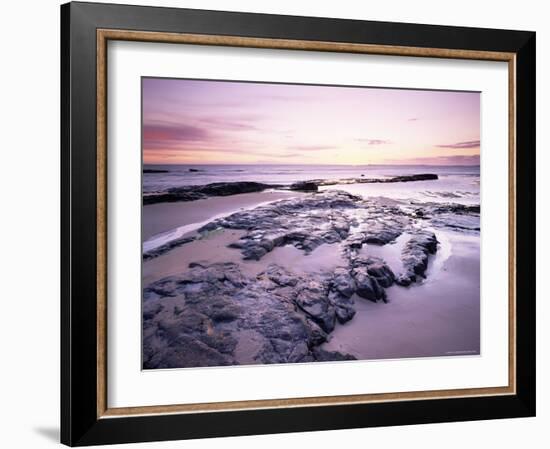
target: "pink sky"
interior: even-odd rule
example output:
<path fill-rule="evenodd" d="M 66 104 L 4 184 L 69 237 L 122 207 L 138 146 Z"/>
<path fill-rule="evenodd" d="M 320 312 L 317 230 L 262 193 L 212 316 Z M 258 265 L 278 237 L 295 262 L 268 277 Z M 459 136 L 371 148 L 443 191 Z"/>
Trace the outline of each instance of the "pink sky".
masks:
<path fill-rule="evenodd" d="M 479 165 L 480 115 L 480 93 L 460 92 L 254 83 L 143 78 L 143 159 L 146 164 L 268 163 L 273 164 L 408 164 Z"/>

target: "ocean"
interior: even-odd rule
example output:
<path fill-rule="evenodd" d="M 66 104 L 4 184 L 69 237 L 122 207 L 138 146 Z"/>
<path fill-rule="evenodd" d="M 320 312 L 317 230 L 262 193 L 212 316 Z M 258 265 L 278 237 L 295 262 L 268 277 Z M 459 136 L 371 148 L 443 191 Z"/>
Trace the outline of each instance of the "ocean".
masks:
<path fill-rule="evenodd" d="M 401 200 L 413 200 L 419 202 L 451 202 L 465 204 L 480 204 L 480 166 L 391 165 L 370 165 L 366 166 L 336 165 L 144 165 L 143 170 L 159 170 L 163 173 L 143 173 L 143 193 L 161 192 L 173 187 L 192 185 L 202 185 L 218 182 L 252 181 L 273 184 L 287 185 L 294 182 L 315 179 L 324 179 L 329 180 L 349 178 L 382 178 L 423 173 L 436 173 L 440 178 L 436 181 L 424 181 L 401 183 L 361 184 L 344 184 L 321 187 L 320 190 L 337 189 L 364 196 L 384 197 Z"/>

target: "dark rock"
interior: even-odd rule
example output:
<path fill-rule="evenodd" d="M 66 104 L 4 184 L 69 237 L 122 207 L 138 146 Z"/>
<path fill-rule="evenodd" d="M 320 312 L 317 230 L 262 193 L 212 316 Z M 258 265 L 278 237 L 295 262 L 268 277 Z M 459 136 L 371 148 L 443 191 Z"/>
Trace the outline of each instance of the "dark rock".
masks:
<path fill-rule="evenodd" d="M 403 286 L 409 285 L 417 280 L 417 276 L 425 277 L 425 272 L 428 265 L 428 258 L 430 254 L 436 254 L 438 241 L 434 233 L 430 231 L 422 230 L 413 235 L 406 244 L 402 252 L 402 259 L 404 270 L 396 279 L 396 283 Z"/>
<path fill-rule="evenodd" d="M 254 182 L 221 182 L 219 183 L 208 184 L 200 187 L 200 192 L 208 196 L 228 196 L 237 194 L 259 192 L 271 187 L 271 185 Z"/>
<path fill-rule="evenodd" d="M 384 290 L 375 278 L 369 275 L 367 267 L 363 266 L 353 268 L 352 272 L 355 282 L 357 295 L 365 299 L 375 302 L 386 299 L 386 295 Z"/>
<path fill-rule="evenodd" d="M 344 245 L 346 252 L 350 253 L 354 250 L 362 248 L 364 244 L 378 245 L 382 246 L 392 242 L 403 233 L 405 222 L 398 220 L 393 220 L 385 222 L 381 222 L 377 216 L 373 214 L 367 217 L 360 226 L 358 230 L 354 232 L 344 241 Z M 387 213 L 392 214 L 392 212 Z"/>
<path fill-rule="evenodd" d="M 268 251 L 262 246 L 249 241 L 249 242 L 244 243 L 241 247 L 242 252 L 244 260 L 260 260 Z M 235 247 L 234 244 L 230 244 L 229 247 Z"/>
<path fill-rule="evenodd" d="M 170 170 L 158 169 L 143 169 L 143 173 L 146 174 L 164 173 L 168 173 L 169 171 Z"/>
<path fill-rule="evenodd" d="M 176 296 L 176 293 L 174 292 L 176 279 L 170 277 L 161 280 L 155 283 L 150 285 L 144 289 L 143 295 L 144 303 L 145 305 L 150 300 L 158 299 L 160 297 L 172 296 Z"/>
<path fill-rule="evenodd" d="M 439 227 L 462 231 L 474 231 L 478 232 L 480 229 L 480 205 L 466 205 L 454 203 L 447 204 L 433 203 L 423 204 L 413 203 L 416 207 L 414 213 L 414 217 L 426 220 L 430 220 L 431 227 Z"/>
<path fill-rule="evenodd" d="M 194 186 L 184 186 L 172 188 L 160 193 L 143 194 L 143 204 L 146 205 L 165 202 L 192 201 L 206 198 L 212 196 L 226 196 L 244 193 L 259 192 L 271 188 L 287 189 L 296 191 L 313 192 L 317 192 L 319 186 L 325 186 L 341 184 L 370 183 L 384 183 L 407 182 L 431 180 L 437 180 L 439 175 L 433 174 L 416 174 L 389 178 L 366 178 L 362 177 L 330 180 L 320 179 L 296 182 L 290 185 L 283 185 L 269 184 L 247 181 L 227 182 L 223 182 Z M 144 169 L 144 173 L 160 173 L 165 171 L 159 170 Z M 203 170 L 190 168 L 189 172 L 197 172 Z"/>
<path fill-rule="evenodd" d="M 320 326 L 310 319 L 306 317 L 306 321 L 309 333 L 308 336 L 311 347 L 317 346 L 327 341 L 329 335 L 323 330 L 322 330 Z"/>
<path fill-rule="evenodd" d="M 169 342 L 165 347 L 151 350 L 149 345 L 145 346 L 146 342 L 144 340 L 144 356 L 143 369 L 151 369 L 183 368 L 190 367 L 223 366 L 234 364 L 234 360 L 222 354 L 203 342 L 197 340 L 185 335 L 183 335 Z"/>
<path fill-rule="evenodd" d="M 339 361 L 358 360 L 355 356 L 348 354 L 336 351 L 329 351 L 319 348 L 315 348 L 313 351 L 313 355 L 316 361 Z"/>
<path fill-rule="evenodd" d="M 166 202 L 191 201 L 207 198 L 213 196 L 227 196 L 245 193 L 259 192 L 274 186 L 255 182 L 246 182 L 223 182 L 215 183 L 199 186 L 186 186 L 171 188 L 162 193 L 143 195 L 143 202 L 144 205 Z"/>
<path fill-rule="evenodd" d="M 334 274 L 329 284 L 328 301 L 334 306 L 336 318 L 339 323 L 343 324 L 353 318 L 356 312 L 354 306 L 355 301 L 352 296 L 345 296 L 350 292 L 346 290 L 346 295 L 341 293 L 336 286 L 341 281 L 335 281 L 337 274 Z M 351 278 L 351 282 L 353 286 L 353 292 L 355 292 L 355 281 Z M 343 270 L 342 268 L 337 268 L 336 271 Z"/>
<path fill-rule="evenodd" d="M 356 310 L 352 307 L 336 307 L 335 311 L 337 320 L 341 324 L 343 324 L 351 320 L 355 315 L 356 314 Z"/>
<path fill-rule="evenodd" d="M 445 227 L 457 230 L 472 231 L 480 231 L 480 205 L 447 204 L 429 207 L 432 218 L 431 221 L 432 226 Z"/>
<path fill-rule="evenodd" d="M 160 256 L 171 250 L 183 245 L 191 242 L 195 240 L 195 237 L 186 236 L 184 237 L 172 240 L 163 245 L 149 251 L 143 252 L 142 256 L 144 261 L 146 261 Z"/>
<path fill-rule="evenodd" d="M 142 310 L 143 319 L 145 320 L 149 320 L 151 319 L 160 312 L 162 311 L 163 307 L 161 303 L 157 301 L 153 302 L 154 301 L 147 301 L 149 302 L 144 302 Z"/>
<path fill-rule="evenodd" d="M 356 233 L 348 238 L 346 241 L 346 245 L 348 248 L 355 249 L 360 249 L 363 245 L 365 242 L 365 235 L 362 233 Z"/>
<path fill-rule="evenodd" d="M 332 289 L 336 291 L 341 295 L 345 297 L 350 297 L 354 294 L 356 289 L 356 285 L 354 280 L 347 268 L 336 268 L 334 272 L 334 276 L 332 280 Z"/>
<path fill-rule="evenodd" d="M 359 197 L 340 191 L 329 191 L 307 196 L 279 201 L 250 210 L 241 211 L 214 221 L 199 229 L 199 234 L 220 228 L 244 230 L 246 234 L 241 237 L 239 241 L 231 243 L 228 247 L 240 249 L 245 260 L 258 260 L 278 246 L 292 245 L 306 253 L 310 253 L 323 244 L 332 244 L 344 241 L 346 246 L 359 248 L 366 242 L 388 243 L 401 234 L 405 221 L 399 219 L 391 220 L 381 223 L 378 210 L 373 203 L 364 201 Z M 356 211 L 361 210 L 372 211 L 372 213 L 360 216 L 361 222 L 357 222 Z M 353 223 L 366 229 L 363 233 L 352 229 Z M 393 208 L 388 213 L 400 214 L 399 208 Z"/>
<path fill-rule="evenodd" d="M 324 235 L 320 235 L 317 233 L 311 234 L 306 232 L 300 231 L 295 231 L 289 233 L 285 235 L 284 242 L 287 244 L 291 244 L 297 248 L 303 250 L 307 253 L 309 253 L 324 243 L 334 243 L 334 234 L 330 234 L 329 237 L 325 240 Z"/>
<path fill-rule="evenodd" d="M 320 282 L 315 281 L 311 281 L 297 293 L 295 301 L 299 308 L 303 311 L 326 332 L 329 333 L 334 329 L 336 317 L 336 312 L 334 306 L 329 302 L 326 289 Z"/>
<path fill-rule="evenodd" d="M 419 181 L 434 180 L 438 180 L 438 175 L 436 174 L 415 174 L 413 175 L 399 176 L 391 178 L 385 181 L 386 182 L 410 182 Z"/>
<path fill-rule="evenodd" d="M 327 332 L 333 331 L 336 318 L 336 307 L 329 297 L 330 275 L 314 275 L 315 279 L 297 277 L 280 267 L 272 265 L 255 279 L 245 278 L 236 264 L 230 263 L 210 264 L 192 263 L 184 273 L 157 281 L 144 289 L 143 324 L 143 368 L 172 368 L 176 367 L 232 365 L 241 363 L 236 354 L 243 332 L 252 332 L 257 343 L 255 353 L 248 354 L 246 363 L 286 363 L 314 361 L 313 349 L 327 340 Z M 339 307 L 349 307 L 349 297 Z M 341 310 L 341 320 L 345 313 L 352 316 L 352 312 Z"/>
<path fill-rule="evenodd" d="M 297 191 L 305 191 L 307 192 L 318 191 L 318 187 L 316 183 L 312 182 L 304 181 L 294 183 L 290 186 L 290 190 Z"/>
<path fill-rule="evenodd" d="M 297 363 L 302 362 L 310 355 L 310 351 L 306 343 L 302 341 L 303 342 L 298 342 L 290 352 L 287 360 L 290 363 Z"/>
<path fill-rule="evenodd" d="M 430 222 L 431 226 L 438 227 L 449 228 L 454 230 L 463 231 L 480 231 L 480 220 L 479 215 L 463 214 L 441 214 L 441 215 L 433 217 Z"/>
<path fill-rule="evenodd" d="M 393 272 L 385 262 L 381 259 L 376 257 L 369 256 L 367 257 L 357 257 L 352 262 L 353 267 L 365 267 L 368 275 L 375 279 L 380 286 L 386 288 L 390 287 L 395 282 L 395 276 Z"/>
<path fill-rule="evenodd" d="M 298 278 L 291 275 L 276 265 L 270 265 L 266 271 L 266 274 L 270 280 L 274 282 L 280 286 L 288 286 L 295 287 L 298 282 Z"/>
<path fill-rule="evenodd" d="M 432 212 L 437 213 L 444 213 L 465 214 L 480 214 L 480 205 L 474 205 L 452 204 L 446 204 L 444 205 L 439 205 L 433 208 L 432 207 Z"/>
<path fill-rule="evenodd" d="M 378 245 L 384 245 L 393 241 L 402 233 L 402 229 L 396 229 L 388 228 L 386 229 L 381 229 L 373 230 L 364 234 L 363 239 L 363 243 L 373 244 Z"/>
<path fill-rule="evenodd" d="M 388 178 L 365 178 L 363 173 L 360 178 L 327 179 L 316 179 L 308 181 L 307 182 L 316 184 L 318 186 L 326 186 L 342 184 L 356 184 L 379 183 L 415 182 L 417 181 L 438 180 L 438 174 L 417 174 L 400 176 Z"/>

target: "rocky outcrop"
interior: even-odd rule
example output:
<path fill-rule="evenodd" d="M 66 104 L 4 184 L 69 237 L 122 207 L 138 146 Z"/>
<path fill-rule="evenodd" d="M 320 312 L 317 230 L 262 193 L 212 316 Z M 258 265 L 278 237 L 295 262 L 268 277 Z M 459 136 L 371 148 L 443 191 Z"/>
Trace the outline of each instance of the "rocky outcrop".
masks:
<path fill-rule="evenodd" d="M 244 230 L 245 234 L 240 239 L 229 246 L 240 250 L 244 260 L 259 260 L 278 246 L 292 245 L 308 254 L 323 244 L 340 243 L 349 264 L 347 271 L 335 271 L 335 290 L 341 297 L 349 297 L 356 293 L 361 297 L 372 301 L 385 300 L 385 289 L 397 281 L 401 285 L 408 285 L 425 274 L 429 255 L 437 251 L 437 239 L 434 232 L 413 226 L 418 217 L 396 206 L 383 206 L 373 201 L 365 200 L 345 192 L 337 191 L 328 191 L 305 197 L 283 200 L 251 210 L 239 212 L 212 222 L 200 229 L 200 233 L 222 228 Z M 398 238 L 405 230 L 412 236 L 403 249 L 402 260 L 404 271 L 396 276 L 382 259 L 360 256 L 359 252 L 364 245 L 386 245 Z M 444 206 L 438 206 L 439 210 L 429 210 L 430 215 L 437 214 Z M 343 320 L 345 315 L 341 310 L 340 316 Z M 309 301 L 305 300 L 306 308 Z"/>
<path fill-rule="evenodd" d="M 326 179 L 320 179 L 296 182 L 289 185 L 269 184 L 265 183 L 244 181 L 240 182 L 224 182 L 195 186 L 183 186 L 168 189 L 162 192 L 143 194 L 143 204 L 148 205 L 157 203 L 187 201 L 193 201 L 210 197 L 211 196 L 226 196 L 246 193 L 259 192 L 270 188 L 274 188 L 282 190 L 288 190 L 310 192 L 316 192 L 320 186 L 326 186 L 342 184 L 369 183 L 384 183 L 407 182 L 431 180 L 437 180 L 439 175 L 433 174 L 417 174 L 413 175 L 401 176 L 390 178 L 362 178 Z M 169 172 L 166 170 L 161 170 L 145 169 L 143 173 L 160 173 Z M 190 168 L 189 172 L 198 172 L 203 170 Z"/>
<path fill-rule="evenodd" d="M 143 173 L 146 174 L 154 174 L 158 173 L 159 174 L 164 173 L 168 173 L 169 171 L 170 170 L 160 169 L 143 169 Z"/>
<path fill-rule="evenodd" d="M 398 224 L 394 226 L 389 226 L 386 228 L 378 223 L 373 222 L 371 227 L 354 233 L 346 241 L 346 247 L 350 249 L 360 249 L 365 244 L 385 245 L 395 240 L 403 231 L 403 227 Z"/>
<path fill-rule="evenodd" d="M 313 183 L 319 186 L 328 186 L 342 184 L 355 184 L 378 183 L 386 183 L 409 182 L 423 181 L 434 180 L 438 180 L 438 174 L 414 174 L 412 175 L 408 175 L 384 178 L 367 178 L 363 175 L 359 178 L 326 179 L 318 179 L 309 181 L 307 182 Z"/>
<path fill-rule="evenodd" d="M 386 298 L 384 290 L 380 287 L 376 280 L 369 276 L 365 268 L 363 267 L 359 267 L 353 269 L 353 276 L 355 280 L 357 287 L 356 291 L 359 296 L 374 302 L 378 301 L 380 299 L 385 301 Z"/>
<path fill-rule="evenodd" d="M 143 260 L 146 261 L 160 256 L 171 250 L 193 241 L 196 238 L 193 236 L 187 236 L 179 238 L 170 241 L 165 244 L 151 250 L 147 251 L 143 251 Z"/>
<path fill-rule="evenodd" d="M 278 266 L 273 266 L 253 279 L 245 278 L 235 263 L 223 263 L 209 265 L 191 264 L 188 271 L 180 275 L 165 278 L 144 288 L 143 315 L 143 368 L 172 368 L 262 363 L 287 363 L 354 359 L 349 355 L 321 350 L 317 347 L 327 340 L 327 334 L 335 327 L 336 307 L 328 296 L 331 286 L 331 275 L 325 274 L 308 280 L 295 276 Z"/>
<path fill-rule="evenodd" d="M 313 356 L 316 361 L 344 361 L 357 360 L 356 356 L 335 351 L 329 351 L 319 348 L 313 348 Z"/>
<path fill-rule="evenodd" d="M 381 300 L 386 302 L 386 293 L 384 289 L 389 287 L 395 282 L 395 276 L 393 272 L 385 262 L 379 258 L 370 256 L 366 257 L 357 257 L 351 260 L 351 273 L 355 281 L 357 295 L 365 299 L 375 302 Z"/>
<path fill-rule="evenodd" d="M 308 254 L 323 244 L 331 244 L 345 241 L 345 245 L 350 248 L 359 248 L 365 243 L 388 243 L 400 235 L 408 219 L 404 217 L 397 207 L 389 211 L 394 217 L 383 222 L 378 221 L 380 213 L 388 212 L 387 207 L 382 211 L 376 210 L 373 203 L 367 202 L 358 197 L 342 191 L 328 191 L 308 196 L 279 201 L 250 210 L 241 211 L 214 221 L 198 230 L 202 233 L 221 228 L 243 230 L 247 232 L 238 241 L 231 243 L 230 247 L 240 249 L 245 260 L 258 260 L 278 246 L 292 245 Z"/>
<path fill-rule="evenodd" d="M 434 180 L 438 180 L 438 175 L 436 174 L 415 174 L 411 175 L 399 176 L 391 178 L 390 178 L 382 182 L 410 182 L 421 181 Z"/>
<path fill-rule="evenodd" d="M 417 280 L 417 276 L 425 277 L 425 273 L 428 266 L 428 258 L 430 254 L 435 254 L 437 250 L 437 239 L 434 233 L 430 231 L 418 231 L 406 244 L 402 252 L 402 259 L 404 267 L 404 271 L 397 277 L 396 281 L 399 285 L 406 286 Z"/>
<path fill-rule="evenodd" d="M 185 236 L 143 256 L 148 259 L 218 230 L 229 229 L 240 230 L 241 237 L 228 245 L 238 250 L 243 260 L 260 260 L 278 247 L 291 245 L 313 258 L 317 248 L 323 245 L 333 245 L 343 255 L 338 266 L 318 272 L 293 272 L 291 268 L 272 264 L 252 278 L 243 275 L 239 263 L 191 264 L 183 273 L 162 279 L 145 287 L 143 306 L 143 368 L 169 368 L 264 363 L 298 363 L 318 361 L 352 360 L 352 355 L 326 351 L 320 348 L 336 327 L 355 318 L 357 301 L 373 301 L 383 308 L 393 285 L 409 286 L 425 277 L 429 259 L 438 250 L 437 229 L 441 227 L 456 227 L 458 222 L 468 224 L 467 233 L 479 226 L 479 207 L 429 203 L 422 206 L 412 203 L 365 199 L 345 192 L 330 190 L 278 201 L 248 210 L 243 210 L 211 222 L 199 229 L 195 236 Z M 401 269 L 392 270 L 385 260 L 368 254 L 368 245 L 382 246 L 394 243 L 401 245 Z"/>
<path fill-rule="evenodd" d="M 433 232 L 425 229 L 443 227 L 468 231 L 479 231 L 479 206 L 466 206 L 454 204 L 427 204 L 421 208 L 414 204 L 385 204 L 375 199 L 367 200 L 345 192 L 331 190 L 278 201 L 248 210 L 243 210 L 211 222 L 199 229 L 197 235 L 182 237 L 144 254 L 145 260 L 155 257 L 216 230 L 229 229 L 245 231 L 239 239 L 229 244 L 230 248 L 239 249 L 244 260 L 259 260 L 279 246 L 291 245 L 308 255 L 323 244 L 339 244 L 346 258 L 353 261 L 365 245 L 386 245 L 393 242 L 406 231 L 413 236 L 402 254 L 403 262 L 406 268 L 399 278 L 400 285 L 408 285 L 425 273 L 428 255 L 436 252 L 437 240 Z M 364 270 L 361 266 L 355 266 L 359 278 Z M 377 289 L 373 286 L 375 298 L 380 299 Z M 365 284 L 365 295 L 373 297 Z"/>
<path fill-rule="evenodd" d="M 318 187 L 316 183 L 312 182 L 305 181 L 301 182 L 298 182 L 291 184 L 289 188 L 290 190 L 299 191 L 305 191 L 307 192 L 318 191 Z"/>
<path fill-rule="evenodd" d="M 274 186 L 256 182 L 221 182 L 219 183 L 213 183 L 200 186 L 187 186 L 171 188 L 161 193 L 157 193 L 147 194 L 143 196 L 143 205 L 167 202 L 192 201 L 203 199 L 214 196 L 227 196 L 245 193 L 260 192 Z"/>
<path fill-rule="evenodd" d="M 480 205 L 466 205 L 454 203 L 445 204 L 435 203 L 426 203 L 422 204 L 412 203 L 415 208 L 413 214 L 415 218 L 429 221 L 430 226 L 438 228 L 449 228 L 454 230 L 471 231 L 480 231 Z"/>

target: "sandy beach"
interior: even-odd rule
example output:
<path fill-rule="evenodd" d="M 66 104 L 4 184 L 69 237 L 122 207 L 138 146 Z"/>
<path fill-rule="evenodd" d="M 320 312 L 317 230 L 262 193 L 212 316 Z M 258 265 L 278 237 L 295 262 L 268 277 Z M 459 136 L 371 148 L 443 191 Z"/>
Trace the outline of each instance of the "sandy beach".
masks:
<path fill-rule="evenodd" d="M 376 197 L 364 200 L 339 190 L 331 190 L 321 193 L 267 191 L 184 202 L 144 205 L 144 240 L 152 239 L 177 227 L 192 225 L 184 236 L 184 243 L 143 262 L 145 361 L 146 367 L 203 366 L 230 364 L 301 362 L 332 360 L 367 360 L 420 357 L 478 355 L 480 351 L 479 332 L 479 232 L 475 230 L 475 218 L 456 206 L 430 205 L 422 212 L 411 209 L 408 202 Z M 173 343 L 162 343 L 151 332 L 159 327 L 180 332 Z M 200 325 L 189 329 L 184 344 L 180 331 L 192 317 L 200 317 Z M 430 234 L 437 246 L 415 246 Z M 472 220 L 474 224 L 472 230 L 456 228 Z M 366 279 L 360 278 L 363 268 L 369 272 Z M 175 341 L 182 345 L 174 354 Z"/>
<path fill-rule="evenodd" d="M 388 303 L 378 304 L 358 299 L 356 316 L 349 322 L 337 327 L 331 335 L 331 340 L 323 345 L 324 349 L 342 351 L 356 355 L 360 359 L 402 358 L 407 357 L 423 357 L 463 355 L 476 355 L 480 353 L 480 308 L 479 295 L 480 281 L 479 258 L 479 236 L 465 235 L 459 232 L 442 232 L 437 234 L 439 242 L 445 241 L 446 254 L 439 253 L 430 261 L 424 282 L 406 287 L 392 286 L 387 289 Z"/>
<path fill-rule="evenodd" d="M 142 241 L 145 241 L 153 236 L 181 226 L 203 222 L 219 215 L 231 213 L 243 208 L 254 206 L 264 202 L 268 202 L 299 195 L 299 192 L 277 191 L 267 191 L 258 193 L 247 193 L 226 197 L 213 197 L 190 202 L 159 203 L 144 206 L 142 213 Z"/>

